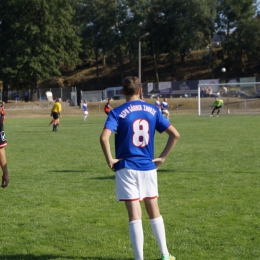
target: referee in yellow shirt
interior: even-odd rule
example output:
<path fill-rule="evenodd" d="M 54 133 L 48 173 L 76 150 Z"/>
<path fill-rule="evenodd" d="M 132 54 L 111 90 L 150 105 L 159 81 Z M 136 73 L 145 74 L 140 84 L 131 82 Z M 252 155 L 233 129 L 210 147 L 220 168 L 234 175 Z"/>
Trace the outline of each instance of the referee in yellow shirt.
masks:
<path fill-rule="evenodd" d="M 61 103 L 61 98 L 57 98 L 52 108 L 51 112 L 51 116 L 52 116 L 54 120 L 53 129 L 52 131 L 55 132 L 59 131 L 57 129 L 57 128 L 60 116 L 61 116 L 62 107 L 60 101 Z"/>

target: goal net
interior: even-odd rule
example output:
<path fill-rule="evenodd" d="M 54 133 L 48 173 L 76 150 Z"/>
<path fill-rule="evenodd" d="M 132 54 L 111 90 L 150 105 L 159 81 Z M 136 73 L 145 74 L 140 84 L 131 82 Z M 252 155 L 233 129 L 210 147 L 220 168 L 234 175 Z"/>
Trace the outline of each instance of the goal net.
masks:
<path fill-rule="evenodd" d="M 204 83 L 198 84 L 198 116 L 209 116 L 213 110 L 212 105 L 216 97 L 224 101 L 220 114 L 220 115 L 239 114 L 260 114 L 260 82 L 246 82 L 240 83 L 236 82 L 228 83 L 224 83 L 206 84 Z"/>

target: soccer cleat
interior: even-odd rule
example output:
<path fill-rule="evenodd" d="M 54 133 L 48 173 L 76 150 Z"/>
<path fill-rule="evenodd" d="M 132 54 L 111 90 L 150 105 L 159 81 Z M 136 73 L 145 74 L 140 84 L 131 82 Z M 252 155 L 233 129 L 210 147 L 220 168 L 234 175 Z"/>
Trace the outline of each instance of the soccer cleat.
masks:
<path fill-rule="evenodd" d="M 211 118 L 213 115 L 210 115 Z"/>
<path fill-rule="evenodd" d="M 175 260 L 177 259 L 173 256 L 169 254 L 168 256 L 166 255 L 162 255 L 161 260 Z"/>
<path fill-rule="evenodd" d="M 218 117 L 218 115 L 215 116 Z"/>

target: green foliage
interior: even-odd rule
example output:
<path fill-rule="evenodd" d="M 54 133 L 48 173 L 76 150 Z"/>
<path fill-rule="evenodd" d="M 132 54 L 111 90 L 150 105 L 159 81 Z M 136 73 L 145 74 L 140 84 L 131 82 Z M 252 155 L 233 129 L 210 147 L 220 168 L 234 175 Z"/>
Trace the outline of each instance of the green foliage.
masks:
<path fill-rule="evenodd" d="M 224 51 L 229 64 L 228 64 L 234 71 L 238 71 L 242 72 L 244 68 L 244 61 L 249 60 L 253 61 L 259 59 L 259 52 L 257 52 L 259 44 L 259 37 L 256 36 L 259 35 L 260 26 L 259 19 L 256 18 L 257 4 L 257 0 L 244 0 L 242 1 L 238 0 L 236 1 L 227 0 L 223 1 L 220 1 L 217 12 L 218 13 L 216 21 L 217 23 L 217 30 L 226 33 L 226 39 L 223 45 Z"/>
<path fill-rule="evenodd" d="M 86 123 L 79 117 L 68 117 L 65 112 L 58 133 L 52 133 L 48 125 L 50 118 L 47 114 L 45 118 L 8 118 L 8 110 L 5 130 L 8 141 L 6 150 L 10 175 L 10 186 L 1 190 L 0 259 L 24 260 L 69 259 L 77 260 L 94 259 L 134 259 L 128 235 L 128 219 L 124 204 L 115 200 L 115 183 L 114 174 L 107 166 L 99 144 L 99 136 L 103 128 L 105 116 L 88 117 Z M 258 116 L 225 116 L 217 118 L 177 115 L 172 117 L 172 123 L 179 130 L 181 137 L 175 148 L 158 172 L 160 209 L 165 222 L 168 246 L 171 253 L 181 260 L 192 259 L 196 260 L 241 259 L 257 260 L 259 256 L 259 186 L 260 182 L 259 171 L 260 166 L 258 153 L 259 149 L 258 134 L 260 125 Z M 145 237 L 144 253 L 145 259 L 157 260 L 161 257 L 151 230 L 147 214 L 143 213 L 143 222 Z M 156 134 L 155 145 L 155 154 L 159 155 L 165 144 L 166 134 Z"/>
<path fill-rule="evenodd" d="M 0 58 L 0 64 L 2 74 L 0 78 L 7 78 L 11 81 L 16 82 L 29 82 L 46 78 L 60 74 L 59 67 L 62 62 L 73 68 L 78 64 L 78 52 L 80 48 L 80 42 L 71 25 L 73 11 L 68 1 L 64 0 L 51 1 L 43 0 L 39 0 L 19 1 L 1 1 L 0 3 L 1 10 L 0 15 L 1 22 L 0 41 L 5 43 L 0 46 L 1 57 Z"/>
<path fill-rule="evenodd" d="M 208 62 L 213 71 L 213 65 L 219 63 L 212 55 L 212 37 L 216 32 L 227 37 L 222 45 L 223 49 L 222 62 L 228 64 L 230 70 L 243 72 L 245 65 L 248 61 L 257 64 L 259 57 L 260 26 L 259 21 L 256 17 L 258 1 L 254 0 L 194 0 L 190 1 L 176 0 L 82 0 L 58 0 L 54 1 L 42 0 L 9 0 L 0 0 L 0 78 L 18 89 L 32 83 L 36 84 L 38 80 L 44 79 L 60 74 L 59 68 L 61 63 L 73 69 L 81 62 L 78 56 L 83 60 L 95 58 L 97 80 L 100 72 L 99 62 L 102 56 L 104 66 L 107 58 L 109 66 L 118 68 L 121 80 L 125 75 L 125 70 L 137 75 L 138 43 L 140 36 L 148 32 L 150 36 L 142 40 L 142 54 L 154 56 L 154 66 L 156 67 L 156 60 L 161 54 L 166 53 L 173 71 L 177 72 L 178 60 L 184 62 L 191 50 L 204 49 L 208 46 L 210 50 Z"/>

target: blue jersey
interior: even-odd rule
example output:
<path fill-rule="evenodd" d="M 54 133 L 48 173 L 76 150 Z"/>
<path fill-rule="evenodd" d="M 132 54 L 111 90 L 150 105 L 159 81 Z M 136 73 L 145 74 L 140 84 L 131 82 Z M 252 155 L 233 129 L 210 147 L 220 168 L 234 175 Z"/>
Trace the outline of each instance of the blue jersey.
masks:
<path fill-rule="evenodd" d="M 85 102 L 82 106 L 82 108 L 84 112 L 87 111 L 87 104 Z"/>
<path fill-rule="evenodd" d="M 163 101 L 162 104 L 162 110 L 167 110 L 168 106 L 169 106 L 167 102 Z"/>
<path fill-rule="evenodd" d="M 161 104 L 160 101 L 156 100 L 155 105 L 157 107 L 160 109 L 161 108 Z"/>
<path fill-rule="evenodd" d="M 154 138 L 155 130 L 161 133 L 167 129 L 170 125 L 169 121 L 165 118 L 157 107 L 139 100 L 126 102 L 122 105 L 111 110 L 105 124 L 105 128 L 109 129 L 111 132 L 115 132 L 115 142 L 116 158 L 123 158 L 123 160 L 118 162 L 115 166 L 115 170 L 126 168 L 137 170 L 151 170 L 156 168 L 153 161 L 154 157 Z"/>

